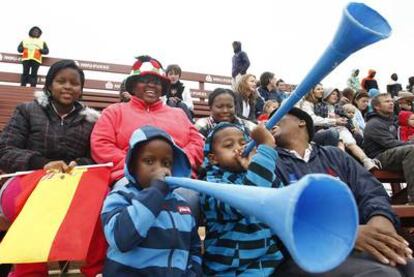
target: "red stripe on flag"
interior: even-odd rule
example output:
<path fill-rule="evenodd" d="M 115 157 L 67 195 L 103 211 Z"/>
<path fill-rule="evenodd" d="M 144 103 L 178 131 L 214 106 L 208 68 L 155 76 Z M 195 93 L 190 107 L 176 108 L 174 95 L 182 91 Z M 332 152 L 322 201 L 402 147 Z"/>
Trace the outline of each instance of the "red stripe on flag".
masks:
<path fill-rule="evenodd" d="M 79 184 L 67 213 L 57 233 L 49 253 L 49 261 L 68 260 L 84 260 L 86 257 L 94 229 L 97 222 L 101 212 L 103 201 L 108 191 L 110 172 L 108 168 L 95 168 L 85 171 L 80 180 Z"/>

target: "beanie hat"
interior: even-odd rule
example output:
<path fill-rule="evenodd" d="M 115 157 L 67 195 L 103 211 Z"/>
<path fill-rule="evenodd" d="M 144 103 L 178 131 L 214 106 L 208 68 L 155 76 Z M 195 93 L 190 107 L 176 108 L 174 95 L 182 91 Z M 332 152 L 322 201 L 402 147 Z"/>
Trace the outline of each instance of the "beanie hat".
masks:
<path fill-rule="evenodd" d="M 152 75 L 157 77 L 161 80 L 162 86 L 162 95 L 165 95 L 169 89 L 170 85 L 170 80 L 166 76 L 161 63 L 157 60 L 149 56 L 138 56 L 136 62 L 132 66 L 131 72 L 129 76 L 125 79 L 125 87 L 127 92 L 132 93 L 134 85 L 139 78 L 148 75 Z"/>
<path fill-rule="evenodd" d="M 372 98 L 380 94 L 379 90 L 375 88 L 371 88 L 370 90 L 369 88 L 368 94 L 370 98 Z"/>
<path fill-rule="evenodd" d="M 33 37 L 34 36 L 33 33 L 35 30 L 38 30 L 39 34 L 39 38 L 41 36 L 42 32 L 42 30 L 37 26 L 33 26 L 29 31 L 29 36 Z"/>

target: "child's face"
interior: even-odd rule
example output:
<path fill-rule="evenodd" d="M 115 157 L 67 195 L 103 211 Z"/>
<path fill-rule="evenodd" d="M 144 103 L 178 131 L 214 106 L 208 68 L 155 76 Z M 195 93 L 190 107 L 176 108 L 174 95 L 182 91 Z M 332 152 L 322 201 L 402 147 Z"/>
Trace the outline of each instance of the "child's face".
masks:
<path fill-rule="evenodd" d="M 408 119 L 408 126 L 413 127 L 414 127 L 414 114 L 412 114 Z"/>
<path fill-rule="evenodd" d="M 180 77 L 178 73 L 171 71 L 169 73 L 168 71 L 167 77 L 170 79 L 171 83 L 172 84 L 178 83 L 176 82 L 178 81 Z"/>
<path fill-rule="evenodd" d="M 151 181 L 160 170 L 167 171 L 171 176 L 171 172 L 173 163 L 173 149 L 169 143 L 162 139 L 153 139 L 146 143 L 136 149 L 135 153 L 135 158 L 132 164 L 132 171 L 136 177 L 138 182 L 143 189 L 150 186 Z"/>
<path fill-rule="evenodd" d="M 209 156 L 210 162 L 215 165 L 217 165 L 224 169 L 234 172 L 239 172 L 243 170 L 242 166 L 240 164 L 237 159 L 237 150 L 240 150 L 245 144 L 245 139 L 242 131 L 237 128 L 233 127 L 228 127 L 217 132 L 214 137 L 212 147 L 212 152 Z"/>
<path fill-rule="evenodd" d="M 350 119 L 354 118 L 355 112 L 354 110 L 345 110 L 345 115 L 348 116 L 346 117 Z"/>
<path fill-rule="evenodd" d="M 277 102 L 272 102 L 271 104 L 267 106 L 265 113 L 269 114 L 273 111 L 279 107 L 279 103 Z"/>

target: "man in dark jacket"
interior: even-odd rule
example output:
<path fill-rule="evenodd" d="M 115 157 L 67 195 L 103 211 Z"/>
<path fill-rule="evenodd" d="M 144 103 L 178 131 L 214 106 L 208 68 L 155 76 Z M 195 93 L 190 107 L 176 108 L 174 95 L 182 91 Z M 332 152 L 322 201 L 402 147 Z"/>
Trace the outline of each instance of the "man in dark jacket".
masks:
<path fill-rule="evenodd" d="M 398 221 L 390 206 L 389 198 L 383 186 L 365 169 L 350 156 L 338 148 L 328 146 L 324 147 L 309 143 L 313 135 L 313 125 L 311 117 L 305 112 L 294 107 L 279 123 L 272 131 L 276 141 L 279 158 L 276 165 L 277 180 L 274 185 L 276 187 L 289 185 L 297 181 L 306 174 L 315 173 L 323 173 L 334 176 L 347 184 L 351 190 L 357 203 L 360 216 L 360 224 L 354 253 L 341 265 L 328 273 L 313 276 L 355 276 L 358 272 L 359 276 L 389 276 L 400 276 L 414 269 L 414 265 L 411 261 L 411 251 L 403 238 L 398 235 L 394 226 L 398 225 Z M 288 260 L 281 268 L 279 276 L 310 276 L 304 272 L 296 266 L 292 260 Z"/>
<path fill-rule="evenodd" d="M 233 46 L 234 54 L 232 58 L 232 71 L 233 85 L 233 89 L 236 90 L 236 86 L 237 82 L 240 78 L 242 75 L 246 74 L 247 70 L 250 66 L 250 62 L 248 57 L 246 53 L 242 50 L 241 46 L 241 42 L 237 41 L 234 41 L 232 45 Z"/>
<path fill-rule="evenodd" d="M 374 110 L 375 111 L 367 115 L 367 122 L 366 127 L 364 130 L 364 140 L 363 147 L 365 152 L 369 157 L 378 159 L 381 163 L 383 169 L 395 171 L 402 171 L 407 182 L 408 194 L 408 199 L 410 204 L 414 204 L 414 145 L 410 142 L 404 142 L 398 139 L 398 126 L 394 125 L 393 115 L 394 109 L 394 103 L 390 94 L 379 94 L 372 99 L 371 104 Z"/>

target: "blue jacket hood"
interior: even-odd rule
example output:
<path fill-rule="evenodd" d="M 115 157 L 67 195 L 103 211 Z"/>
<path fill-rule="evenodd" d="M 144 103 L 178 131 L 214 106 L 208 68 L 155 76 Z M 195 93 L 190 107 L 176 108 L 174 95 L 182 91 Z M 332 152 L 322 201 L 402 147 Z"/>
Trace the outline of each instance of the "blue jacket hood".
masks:
<path fill-rule="evenodd" d="M 131 183 L 138 184 L 133 173 L 129 169 L 129 165 L 132 160 L 133 155 L 137 147 L 143 143 L 151 140 L 156 138 L 160 138 L 166 140 L 170 144 L 173 149 L 174 156 L 172 170 L 172 176 L 177 177 L 189 177 L 191 173 L 191 166 L 187 156 L 183 150 L 178 146 L 175 143 L 171 136 L 163 130 L 155 127 L 149 126 L 144 126 L 134 131 L 130 139 L 128 152 L 125 160 L 124 171 L 125 176 Z"/>

